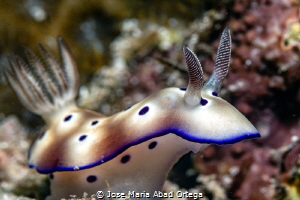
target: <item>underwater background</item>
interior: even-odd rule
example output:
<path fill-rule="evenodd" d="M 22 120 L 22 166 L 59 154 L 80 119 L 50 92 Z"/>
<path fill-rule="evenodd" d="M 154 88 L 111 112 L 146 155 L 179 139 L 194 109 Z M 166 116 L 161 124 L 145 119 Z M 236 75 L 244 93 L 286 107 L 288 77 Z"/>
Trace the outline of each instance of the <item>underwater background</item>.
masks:
<path fill-rule="evenodd" d="M 58 57 L 56 37 L 62 35 L 71 48 L 79 69 L 81 85 L 77 101 L 81 107 L 98 111 L 106 115 L 111 115 L 128 107 L 163 88 L 170 87 L 187 87 L 187 72 L 182 51 L 183 45 L 187 45 L 198 55 L 207 79 L 212 72 L 221 34 L 225 27 L 230 27 L 232 40 L 232 53 L 230 70 L 224 81 L 220 96 L 233 105 L 251 121 L 261 134 L 262 138 L 240 142 L 234 145 L 222 146 L 212 145 L 202 152 L 186 155 L 174 166 L 165 185 L 165 191 L 176 190 L 184 188 L 190 191 L 203 192 L 206 200 L 240 199 L 249 200 L 300 200 L 300 32 L 300 15 L 299 0 L 176 0 L 172 1 L 152 0 L 84 0 L 10 0 L 0 2 L 0 69 L 8 65 L 7 55 L 16 54 L 24 58 L 24 45 L 38 54 L 38 42 L 43 43 Z M 41 118 L 25 109 L 5 81 L 3 74 L 0 74 L 0 199 L 43 199 L 49 192 L 47 176 L 38 174 L 35 170 L 27 168 L 27 152 L 36 135 L 44 124 Z M 90 199 L 88 196 L 80 199 Z"/>

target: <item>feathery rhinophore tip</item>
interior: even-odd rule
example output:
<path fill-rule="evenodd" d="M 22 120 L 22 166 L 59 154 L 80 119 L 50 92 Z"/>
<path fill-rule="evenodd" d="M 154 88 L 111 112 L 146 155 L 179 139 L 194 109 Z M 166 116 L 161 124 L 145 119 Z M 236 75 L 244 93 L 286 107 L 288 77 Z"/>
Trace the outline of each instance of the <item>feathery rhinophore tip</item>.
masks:
<path fill-rule="evenodd" d="M 227 28 L 223 31 L 216 58 L 215 70 L 214 71 L 218 80 L 223 81 L 228 72 L 230 62 L 231 48 L 231 41 L 230 32 L 228 28 Z"/>
<path fill-rule="evenodd" d="M 205 83 L 204 90 L 205 91 L 209 93 L 218 94 L 220 90 L 223 81 L 228 72 L 230 62 L 231 50 L 231 41 L 230 32 L 229 28 L 226 28 L 223 32 L 221 38 L 220 44 L 219 45 L 217 54 L 216 59 L 216 61 L 213 73 L 208 81 Z"/>
<path fill-rule="evenodd" d="M 185 102 L 189 105 L 194 106 L 199 105 L 199 104 L 201 100 L 201 90 L 203 83 L 203 71 L 200 63 L 196 55 L 186 46 L 184 46 L 183 49 L 186 60 L 188 70 L 189 78 L 189 83 L 186 91 L 184 97 Z"/>

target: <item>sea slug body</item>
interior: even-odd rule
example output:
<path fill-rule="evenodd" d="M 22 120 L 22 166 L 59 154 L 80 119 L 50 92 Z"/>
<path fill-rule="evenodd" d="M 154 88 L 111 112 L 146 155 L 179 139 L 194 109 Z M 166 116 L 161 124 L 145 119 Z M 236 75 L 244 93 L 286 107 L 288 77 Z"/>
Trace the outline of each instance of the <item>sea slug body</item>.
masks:
<path fill-rule="evenodd" d="M 170 88 L 164 89 L 152 95 L 123 111 L 110 116 L 105 116 L 97 112 L 81 109 L 76 104 L 75 100 L 79 85 L 79 79 L 75 61 L 69 48 L 62 38 L 58 36 L 58 43 L 62 66 L 58 63 L 54 57 L 44 46 L 40 45 L 41 51 L 46 61 L 47 67 L 42 64 L 30 50 L 26 50 L 27 57 L 31 64 L 28 68 L 22 59 L 14 55 L 9 57 L 10 66 L 3 70 L 6 78 L 22 103 L 29 110 L 43 117 L 46 122 L 45 130 L 32 145 L 29 152 L 29 166 L 34 168 L 41 173 L 50 173 L 51 193 L 47 200 L 65 198 L 72 194 L 80 196 L 85 192 L 93 195 L 99 191 L 109 191 L 113 194 L 126 194 L 130 191 L 152 194 L 156 191 L 161 191 L 168 172 L 181 156 L 190 151 L 196 152 L 204 149 L 210 144 L 231 144 L 245 139 L 261 137 L 254 126 L 237 110 L 227 102 L 218 96 L 222 83 L 229 69 L 231 46 L 230 29 L 225 29 L 222 35 L 217 55 L 215 67 L 212 76 L 205 84 L 201 65 L 196 55 L 185 45 L 183 49 L 186 60 L 189 76 L 189 82 L 187 88 Z"/>

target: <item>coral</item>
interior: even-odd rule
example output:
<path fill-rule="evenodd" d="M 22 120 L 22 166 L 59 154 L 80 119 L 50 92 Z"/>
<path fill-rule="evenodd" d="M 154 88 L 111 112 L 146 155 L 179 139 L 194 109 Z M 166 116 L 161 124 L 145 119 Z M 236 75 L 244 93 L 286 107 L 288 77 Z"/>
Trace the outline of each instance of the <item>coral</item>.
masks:
<path fill-rule="evenodd" d="M 105 114 L 111 114 L 124 109 L 141 100 L 162 88 L 169 87 L 185 87 L 187 84 L 186 80 L 187 72 L 184 66 L 184 61 L 182 53 L 182 48 L 184 44 L 188 44 L 192 49 L 196 49 L 195 46 L 200 47 L 204 51 L 212 53 L 215 50 L 205 44 L 205 40 L 209 37 L 209 33 L 213 30 L 214 24 L 222 22 L 225 17 L 223 12 L 210 11 L 204 14 L 204 17 L 186 25 L 179 20 L 175 19 L 171 19 L 168 25 L 164 26 L 157 23 L 141 20 L 134 18 L 124 20 L 121 25 L 120 35 L 112 42 L 111 47 L 112 60 L 110 64 L 101 68 L 95 73 L 93 78 L 88 85 L 81 87 L 80 91 L 79 104 L 84 107 L 98 110 Z M 206 66 L 204 70 L 212 72 L 213 66 Z"/>
<path fill-rule="evenodd" d="M 242 107 L 252 107 L 252 109 L 245 110 L 245 114 L 252 112 L 259 112 L 252 106 L 255 102 L 259 102 L 259 109 L 271 108 L 280 119 L 289 112 L 294 113 L 297 117 L 289 117 L 291 120 L 299 118 L 299 113 L 295 113 L 295 108 L 299 107 L 299 103 L 297 99 L 296 85 L 299 85 L 299 58 L 298 54 L 300 50 L 298 46 L 288 42 L 289 48 L 282 47 L 286 40 L 294 41 L 295 35 L 300 31 L 290 27 L 298 27 L 299 23 L 298 4 L 294 1 L 236 1 L 233 10 L 234 16 L 230 24 L 233 34 L 234 41 L 233 50 L 232 67 L 236 70 L 235 74 L 229 77 L 228 87 L 229 91 L 236 94 L 242 92 L 244 97 L 236 103 Z M 282 104 L 279 96 L 286 96 L 293 107 L 291 111 L 291 105 Z M 257 87 L 250 87 L 253 83 Z M 270 106 L 270 101 L 274 103 Z M 241 82 L 242 80 L 242 85 L 238 86 Z M 261 121 L 258 117 L 257 121 Z"/>
<path fill-rule="evenodd" d="M 27 163 L 27 152 L 29 148 L 30 142 L 26 137 L 27 133 L 26 132 L 16 117 L 11 116 L 4 119 L 0 122 L 0 144 L 0 170 L 1 174 L 0 179 L 1 180 L 0 191 L 1 199 L 9 198 L 13 198 L 13 193 L 25 195 L 29 196 L 42 197 L 39 195 L 45 196 L 47 193 L 47 189 L 46 191 L 36 192 L 41 188 L 46 187 L 46 176 L 38 173 L 33 169 L 28 168 Z"/>
<path fill-rule="evenodd" d="M 161 85 L 157 85 L 160 74 L 164 71 L 164 66 L 161 64 L 151 55 L 153 51 L 159 52 L 170 49 L 174 43 L 179 42 L 181 37 L 180 26 L 172 27 L 168 27 L 160 26 L 155 23 L 140 21 L 136 19 L 128 19 L 123 21 L 122 25 L 121 34 L 117 39 L 112 42 L 111 46 L 113 58 L 110 66 L 105 66 L 99 69 L 95 74 L 89 85 L 81 88 L 79 101 L 80 105 L 87 108 L 100 110 L 103 114 L 111 114 L 124 109 L 141 100 L 150 94 L 164 87 Z M 146 63 L 140 58 L 148 57 Z M 139 64 L 136 60 L 139 60 Z"/>
<path fill-rule="evenodd" d="M 229 147 L 220 147 L 212 146 L 196 157 L 195 165 L 199 172 L 206 174 L 217 173 L 217 179 L 226 187 L 229 198 L 248 199 L 273 199 L 278 192 L 273 188 L 273 182 L 282 183 L 281 179 L 275 180 L 281 165 L 278 161 L 273 160 L 273 152 L 277 152 L 279 157 L 284 156 L 275 150 L 284 148 L 296 137 L 300 136 L 299 120 L 300 116 L 299 110 L 300 106 L 299 92 L 300 80 L 300 70 L 299 45 L 293 41 L 297 41 L 299 36 L 299 6 L 296 1 L 235 1 L 229 23 L 233 34 L 233 42 L 232 71 L 229 75 L 223 92 L 239 110 L 248 116 L 255 124 L 264 139 L 253 142 L 246 142 L 235 144 Z M 300 149 L 297 142 L 285 161 L 285 170 L 290 171 L 296 163 Z M 287 192 L 286 197 L 290 196 L 293 191 L 292 189 Z"/>

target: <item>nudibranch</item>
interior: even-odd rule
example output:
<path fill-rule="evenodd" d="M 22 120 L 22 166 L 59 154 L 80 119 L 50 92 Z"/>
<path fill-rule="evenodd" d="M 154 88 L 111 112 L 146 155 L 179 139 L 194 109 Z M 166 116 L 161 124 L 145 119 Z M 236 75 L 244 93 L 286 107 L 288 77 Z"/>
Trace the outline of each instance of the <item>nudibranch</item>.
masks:
<path fill-rule="evenodd" d="M 47 199 L 58 199 L 74 194 L 80 196 L 85 192 L 92 194 L 98 191 L 109 191 L 118 193 L 131 191 L 152 193 L 161 190 L 167 174 L 180 157 L 190 151 L 196 152 L 205 148 L 210 144 L 231 144 L 245 139 L 261 137 L 253 125 L 237 110 L 227 102 L 218 96 L 222 82 L 228 71 L 231 51 L 231 41 L 229 29 L 225 29 L 222 34 L 217 54 L 215 67 L 212 75 L 208 81 L 204 84 L 202 67 L 196 55 L 185 45 L 183 49 L 188 69 L 189 81 L 187 88 L 170 88 L 164 89 L 123 111 L 110 116 L 106 116 L 92 111 L 81 109 L 77 106 L 75 100 L 79 85 L 79 79 L 75 61 L 69 48 L 62 38 L 58 36 L 58 44 L 61 60 L 61 66 L 54 57 L 44 46 L 39 45 L 46 65 L 39 61 L 33 52 L 27 49 L 25 51 L 30 64 L 28 67 L 23 60 L 17 56 L 13 55 L 9 57 L 10 67 L 5 68 L 4 73 L 8 81 L 22 103 L 28 110 L 42 116 L 46 123 L 45 131 L 36 139 L 29 152 L 29 166 L 34 168 L 41 173 L 49 173 L 51 182 L 51 195 Z"/>

